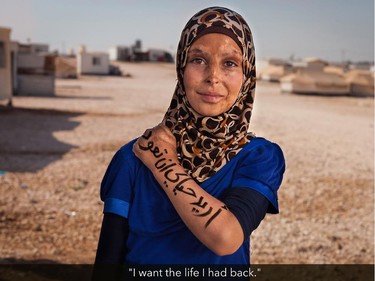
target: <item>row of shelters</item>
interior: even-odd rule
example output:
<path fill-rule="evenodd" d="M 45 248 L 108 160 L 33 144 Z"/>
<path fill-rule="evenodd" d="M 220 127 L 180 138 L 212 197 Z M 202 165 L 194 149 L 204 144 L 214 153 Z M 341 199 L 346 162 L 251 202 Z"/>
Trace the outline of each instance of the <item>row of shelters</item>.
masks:
<path fill-rule="evenodd" d="M 28 43 L 20 43 L 11 40 L 11 28 L 0 27 L 0 102 L 12 106 L 12 96 L 18 95 L 23 96 L 53 96 L 55 93 L 55 78 L 76 78 L 80 75 L 92 74 L 95 75 L 111 75 L 109 74 L 121 75 L 121 71 L 116 67 L 110 64 L 109 54 L 104 52 L 87 52 L 85 47 L 82 45 L 76 57 L 75 55 L 60 56 L 55 52 L 50 52 L 48 44 Z"/>
<path fill-rule="evenodd" d="M 302 61 L 295 61 L 291 62 L 278 59 L 271 59 L 264 62 L 258 74 L 258 78 L 261 80 L 280 83 L 281 92 L 288 92 L 306 94 L 339 95 L 366 96 L 374 96 L 374 76 L 373 65 L 369 64 L 359 64 L 331 65 L 326 61 L 316 58 L 307 58 Z"/>
<path fill-rule="evenodd" d="M 55 53 L 50 52 L 48 44 L 28 43 L 24 44 L 17 42 L 11 41 L 11 29 L 0 27 L 0 100 L 10 100 L 13 95 L 54 95 L 55 90 L 55 77 L 74 78 L 79 74 L 84 74 L 88 73 L 97 74 L 109 74 L 109 58 L 108 54 L 92 55 L 86 54 L 84 50 L 79 54 L 78 59 L 64 57 L 60 57 Z"/>
<path fill-rule="evenodd" d="M 0 27 L 0 102 L 4 101 L 11 106 L 12 96 L 17 95 L 28 96 L 32 95 L 45 96 L 50 96 L 55 94 L 55 78 L 76 78 L 82 75 L 122 75 L 121 70 L 116 66 L 111 64 L 111 60 L 124 61 L 143 61 L 166 62 L 174 62 L 172 55 L 167 51 L 156 49 L 142 50 L 142 44 L 141 40 L 137 40 L 134 45 L 129 47 L 123 46 L 118 46 L 111 49 L 107 52 L 89 52 L 84 45 L 80 46 L 76 56 L 72 50 L 69 55 L 58 55 L 57 52 L 50 52 L 48 44 L 28 43 L 20 43 L 11 40 L 11 28 Z"/>
<path fill-rule="evenodd" d="M 11 99 L 13 95 L 50 95 L 54 90 L 54 58 L 52 54 L 48 53 L 48 45 L 44 44 L 21 44 L 10 40 L 11 29 L 7 28 L 0 28 L 0 101 L 5 101 L 11 106 Z"/>
<path fill-rule="evenodd" d="M 173 63 L 174 61 L 173 56 L 169 52 L 162 49 L 157 49 L 151 48 L 146 51 L 143 51 L 142 44 L 142 40 L 136 40 L 134 45 L 130 46 L 116 46 L 109 49 L 110 60 L 125 61 L 136 61 L 141 62 L 139 61 L 162 62 L 166 62 Z"/>

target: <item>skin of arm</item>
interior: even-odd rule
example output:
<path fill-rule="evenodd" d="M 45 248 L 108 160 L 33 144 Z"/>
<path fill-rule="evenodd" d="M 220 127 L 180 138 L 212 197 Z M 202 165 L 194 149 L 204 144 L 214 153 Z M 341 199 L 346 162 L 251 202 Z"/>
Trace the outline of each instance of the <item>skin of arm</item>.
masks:
<path fill-rule="evenodd" d="M 223 202 L 212 196 L 200 187 L 186 172 L 179 162 L 176 150 L 176 142 L 175 138 L 168 128 L 160 124 L 152 129 L 146 130 L 133 146 L 133 150 L 135 154 L 151 171 L 158 182 L 165 192 L 179 215 L 191 232 L 207 247 L 217 255 L 222 256 L 231 254 L 238 250 L 243 242 L 243 232 L 240 224 L 237 219 L 227 208 Z"/>

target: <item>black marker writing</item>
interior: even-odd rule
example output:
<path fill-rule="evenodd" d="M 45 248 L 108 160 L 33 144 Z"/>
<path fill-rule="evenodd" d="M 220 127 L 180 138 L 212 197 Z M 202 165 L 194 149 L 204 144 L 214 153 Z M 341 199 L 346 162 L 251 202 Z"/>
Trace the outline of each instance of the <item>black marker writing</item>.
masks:
<path fill-rule="evenodd" d="M 206 207 L 208 203 L 206 202 L 205 201 L 202 205 L 202 202 L 204 198 L 201 196 L 197 202 L 191 203 L 189 204 L 194 205 L 195 205 L 201 208 L 205 208 Z"/>
<path fill-rule="evenodd" d="M 221 213 L 222 209 L 218 209 L 210 218 L 206 223 L 205 226 L 206 229 L 210 223 Z"/>
<path fill-rule="evenodd" d="M 155 162 L 154 166 L 159 172 L 164 173 L 164 178 L 166 179 L 163 183 L 166 188 L 169 188 L 168 182 L 176 184 L 173 190 L 174 195 L 177 195 L 177 192 L 181 192 L 192 197 L 196 198 L 197 196 L 195 190 L 191 188 L 184 186 L 184 183 L 194 180 L 186 173 L 179 173 L 174 171 L 173 167 L 178 165 L 171 159 L 166 156 L 168 152 L 165 148 L 163 152 L 160 151 L 159 147 L 155 145 L 153 141 L 148 141 L 146 146 L 138 144 L 140 149 L 144 151 L 150 151 L 154 157 L 154 158 L 159 159 Z M 207 209 L 208 205 L 208 201 L 207 203 L 202 196 L 197 201 L 189 204 L 193 205 L 192 211 L 196 217 L 205 217 L 210 216 L 205 225 L 205 228 L 221 213 L 223 209 L 227 210 L 226 206 L 222 207 L 212 214 L 214 208 L 210 207 Z M 142 138 L 148 140 L 152 137 L 152 130 L 147 130 L 143 136 L 142 134 Z"/>
<path fill-rule="evenodd" d="M 184 193 L 193 197 L 196 197 L 196 195 L 195 191 L 191 188 L 185 188 L 182 184 L 188 181 L 193 180 L 189 177 L 181 181 L 176 185 L 174 190 L 173 191 L 176 196 L 176 191 L 179 191 Z"/>

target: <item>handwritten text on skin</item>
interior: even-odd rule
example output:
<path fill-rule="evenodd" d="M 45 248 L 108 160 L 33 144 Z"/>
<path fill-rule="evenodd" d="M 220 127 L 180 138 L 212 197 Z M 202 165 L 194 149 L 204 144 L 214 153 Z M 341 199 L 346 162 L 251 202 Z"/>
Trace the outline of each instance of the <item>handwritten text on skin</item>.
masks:
<path fill-rule="evenodd" d="M 164 178 L 166 179 L 164 182 L 165 187 L 168 188 L 168 183 L 176 184 L 173 190 L 174 195 L 177 195 L 177 192 L 181 192 L 192 197 L 197 198 L 198 200 L 189 204 L 195 206 L 191 209 L 195 216 L 200 217 L 205 217 L 210 216 L 205 225 L 206 228 L 221 212 L 221 211 L 227 207 L 223 207 L 212 214 L 213 208 L 208 206 L 208 204 L 201 195 L 198 199 L 196 193 L 192 188 L 186 187 L 182 184 L 194 180 L 186 173 L 179 173 L 175 172 L 173 168 L 178 165 L 172 159 L 168 158 L 168 152 L 165 148 L 163 151 L 160 151 L 159 147 L 154 145 L 154 142 L 150 140 L 152 134 L 152 130 L 146 131 L 142 138 L 148 141 L 146 146 L 142 146 L 139 142 L 139 148 L 144 151 L 150 151 L 154 157 L 154 158 L 158 160 L 154 163 L 154 166 L 159 172 L 164 173 Z"/>

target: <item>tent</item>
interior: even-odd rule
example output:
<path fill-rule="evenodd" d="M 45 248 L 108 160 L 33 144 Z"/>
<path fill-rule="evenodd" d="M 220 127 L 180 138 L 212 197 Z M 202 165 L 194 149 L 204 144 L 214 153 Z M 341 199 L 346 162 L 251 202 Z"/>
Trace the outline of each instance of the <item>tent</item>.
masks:
<path fill-rule="evenodd" d="M 55 77 L 60 78 L 77 78 L 77 65 L 76 58 L 75 58 L 59 56 L 55 58 Z"/>
<path fill-rule="evenodd" d="M 258 76 L 260 80 L 274 82 L 279 82 L 281 78 L 292 72 L 291 67 L 283 65 L 270 65 L 260 70 Z"/>
<path fill-rule="evenodd" d="M 290 74 L 284 77 L 280 80 L 281 92 L 289 92 L 307 94 L 336 95 L 348 95 L 350 92 L 350 87 L 343 76 L 335 73 L 328 73 L 320 70 L 312 69 L 306 68 L 308 69 L 300 69 L 295 73 Z"/>
<path fill-rule="evenodd" d="M 357 70 L 352 70 L 348 72 L 345 74 L 345 78 L 347 82 L 350 86 L 350 91 L 351 95 L 356 96 L 374 96 L 374 73 L 371 72 L 366 70 L 361 70 L 355 69 Z"/>

